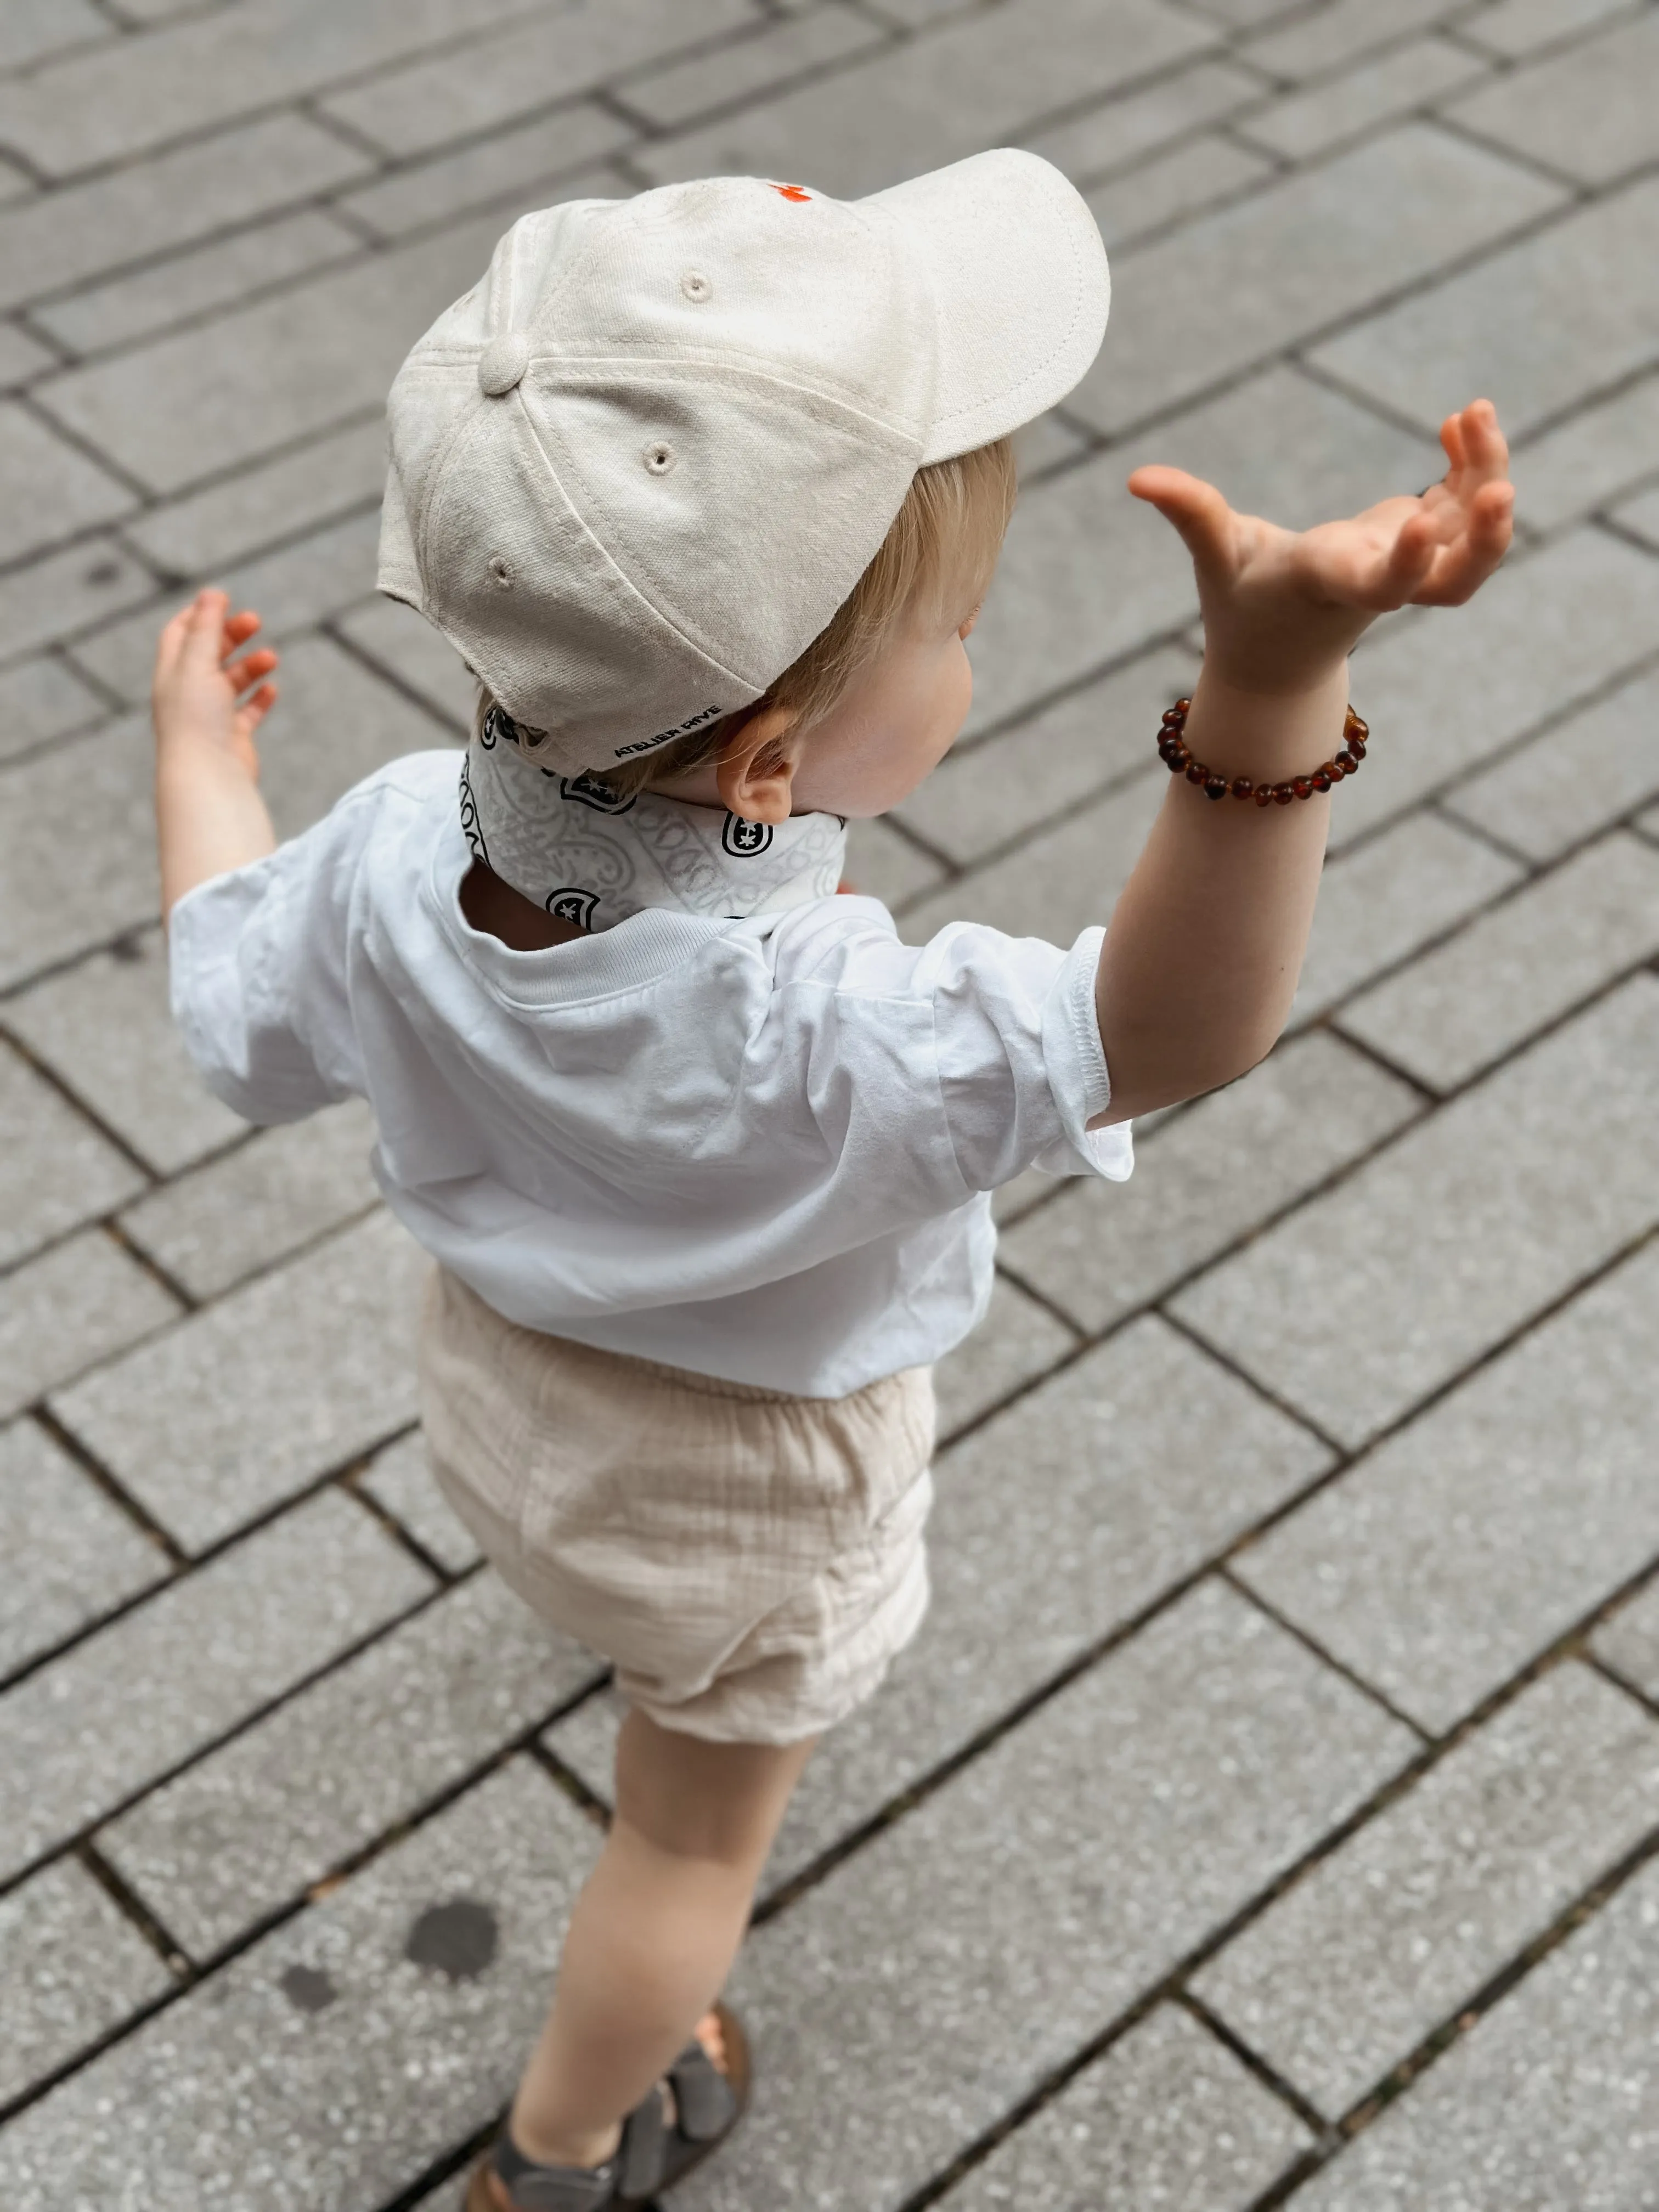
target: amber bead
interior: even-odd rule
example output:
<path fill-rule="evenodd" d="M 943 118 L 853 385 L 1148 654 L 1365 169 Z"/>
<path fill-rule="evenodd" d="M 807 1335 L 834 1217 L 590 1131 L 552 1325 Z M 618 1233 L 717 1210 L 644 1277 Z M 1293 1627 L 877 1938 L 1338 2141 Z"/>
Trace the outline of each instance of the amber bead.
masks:
<path fill-rule="evenodd" d="M 1369 725 L 1350 708 L 1345 722 L 1345 733 L 1351 735 L 1357 735 L 1363 740 L 1370 736 Z"/>
<path fill-rule="evenodd" d="M 1172 774 L 1181 774 L 1186 767 L 1188 757 L 1185 752 L 1165 751 L 1163 757 L 1166 766 Z"/>
<path fill-rule="evenodd" d="M 1273 787 L 1269 784 L 1264 783 L 1256 787 L 1254 795 L 1255 803 L 1260 807 L 1264 807 L 1273 803 L 1275 796 Z"/>
<path fill-rule="evenodd" d="M 1184 717 L 1188 712 L 1192 704 L 1192 698 L 1188 696 L 1177 698 L 1174 708 Z"/>
<path fill-rule="evenodd" d="M 1348 738 L 1347 749 L 1357 763 L 1364 759 L 1366 753 L 1365 741 L 1355 733 Z"/>
<path fill-rule="evenodd" d="M 1273 789 L 1273 797 L 1276 803 L 1282 805 L 1291 804 L 1296 795 L 1291 783 L 1282 782 L 1276 785 Z"/>
<path fill-rule="evenodd" d="M 1296 798 L 1299 800 L 1304 800 L 1311 795 L 1313 787 L 1310 779 L 1306 777 L 1297 777 L 1291 780 L 1291 788 Z"/>
<path fill-rule="evenodd" d="M 1212 801 L 1219 801 L 1228 794 L 1228 781 L 1224 776 L 1212 774 L 1206 779 L 1203 787 L 1206 797 Z"/>
<path fill-rule="evenodd" d="M 1189 759 L 1186 768 L 1187 779 L 1195 785 L 1203 785 L 1207 778 L 1208 771 L 1201 763 Z"/>
<path fill-rule="evenodd" d="M 1231 794 L 1236 799 L 1248 800 L 1255 794 L 1255 787 L 1250 778 L 1241 776 L 1235 779 L 1231 785 Z"/>
<path fill-rule="evenodd" d="M 1340 781 L 1340 775 L 1329 767 L 1322 766 L 1319 769 L 1316 770 L 1310 780 L 1314 790 L 1322 793 L 1328 792 L 1332 787 L 1334 778 Z"/>
<path fill-rule="evenodd" d="M 1185 710 L 1177 706 L 1172 706 L 1164 709 L 1161 718 L 1164 724 L 1168 726 L 1179 726 L 1185 720 Z"/>
<path fill-rule="evenodd" d="M 1334 756 L 1331 766 L 1340 776 L 1346 776 L 1354 772 L 1357 763 L 1347 751 L 1340 750 Z"/>

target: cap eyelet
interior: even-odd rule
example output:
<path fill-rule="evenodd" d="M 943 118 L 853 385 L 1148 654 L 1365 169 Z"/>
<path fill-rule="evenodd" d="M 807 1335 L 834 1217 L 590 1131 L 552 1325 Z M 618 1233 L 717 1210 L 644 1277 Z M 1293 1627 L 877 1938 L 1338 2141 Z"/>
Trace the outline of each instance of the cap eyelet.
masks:
<path fill-rule="evenodd" d="M 677 456 L 672 447 L 663 441 L 653 441 L 643 448 L 643 460 L 647 471 L 656 476 L 665 476 L 672 471 L 676 465 Z"/>
<path fill-rule="evenodd" d="M 497 586 L 505 589 L 511 589 L 515 580 L 512 565 L 501 556 L 498 554 L 490 557 L 487 565 L 489 575 Z"/>
<path fill-rule="evenodd" d="M 694 303 L 700 304 L 705 302 L 712 296 L 713 285 L 707 275 L 698 270 L 688 270 L 682 276 L 680 282 L 681 289 L 687 299 Z"/>

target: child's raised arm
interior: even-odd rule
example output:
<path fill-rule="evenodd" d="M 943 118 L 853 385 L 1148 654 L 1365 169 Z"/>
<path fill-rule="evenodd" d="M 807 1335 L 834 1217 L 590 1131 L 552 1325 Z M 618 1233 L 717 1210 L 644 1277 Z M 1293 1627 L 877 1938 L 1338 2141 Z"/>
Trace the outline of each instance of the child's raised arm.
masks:
<path fill-rule="evenodd" d="M 1513 502 L 1506 447 L 1491 404 L 1478 400 L 1443 426 L 1447 477 L 1419 497 L 1390 498 L 1355 518 L 1297 534 L 1233 512 L 1216 489 L 1173 468 L 1142 467 L 1128 483 L 1178 529 L 1194 557 L 1206 632 L 1206 656 L 1185 730 L 1192 754 L 1226 776 L 1273 783 L 1309 774 L 1342 743 L 1349 649 L 1377 614 L 1409 604 L 1453 605 L 1467 600 L 1499 563 L 1510 542 Z M 1320 797 L 1284 807 L 1214 803 L 1184 777 L 1176 777 L 1111 921 L 1097 978 L 1096 1007 L 1113 1094 L 1105 1121 L 1118 1122 L 1228 1082 L 1256 1063 L 1272 1046 L 1288 1015 L 1311 921 L 1328 829 L 1328 801 Z"/>
<path fill-rule="evenodd" d="M 152 708 L 156 744 L 156 810 L 164 918 L 179 897 L 199 883 L 261 857 L 274 848 L 274 832 L 258 787 L 253 732 L 277 695 L 268 678 L 277 665 L 276 653 L 264 647 L 234 659 L 260 628 L 258 616 L 247 611 L 231 617 L 224 592 L 206 589 L 168 623 L 160 636 L 153 682 Z"/>

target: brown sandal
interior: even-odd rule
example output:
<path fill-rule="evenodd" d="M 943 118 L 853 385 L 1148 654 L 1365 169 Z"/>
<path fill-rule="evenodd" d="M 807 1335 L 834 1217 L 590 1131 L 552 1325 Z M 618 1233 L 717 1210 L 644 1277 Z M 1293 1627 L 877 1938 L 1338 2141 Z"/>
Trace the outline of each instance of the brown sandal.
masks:
<path fill-rule="evenodd" d="M 464 2212 L 500 2212 L 489 2179 L 494 2178 L 514 2212 L 640 2212 L 658 2193 L 682 2179 L 728 2136 L 748 2106 L 751 2064 L 746 2036 L 736 2015 L 723 2002 L 713 2008 L 723 2033 L 726 2069 L 716 2068 L 700 2042 L 694 2038 L 671 2066 L 664 2081 L 673 2094 L 674 2118 L 668 2121 L 661 2082 L 626 2117 L 618 2150 L 601 2166 L 586 2169 L 540 2165 L 519 2152 L 504 2122 L 496 2142 L 473 2173 Z"/>

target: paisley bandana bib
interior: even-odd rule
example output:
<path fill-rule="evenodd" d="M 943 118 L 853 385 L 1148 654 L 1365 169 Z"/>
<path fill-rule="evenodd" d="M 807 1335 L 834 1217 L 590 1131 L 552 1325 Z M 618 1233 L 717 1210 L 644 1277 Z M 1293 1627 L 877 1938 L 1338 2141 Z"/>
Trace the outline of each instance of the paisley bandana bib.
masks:
<path fill-rule="evenodd" d="M 532 743 L 498 705 L 491 707 L 462 762 L 459 794 L 463 830 L 473 855 L 515 890 L 559 919 L 598 932 L 648 908 L 669 908 L 711 918 L 739 919 L 781 909 L 836 892 L 845 860 L 846 824 L 838 816 L 806 813 L 775 826 L 647 792 L 622 799 L 596 774 L 564 775 L 538 764 Z"/>

